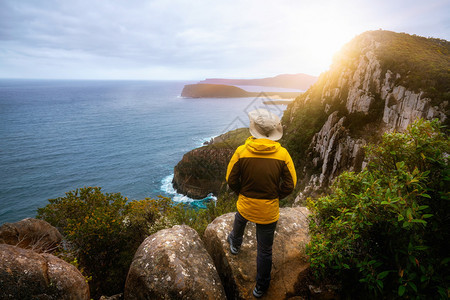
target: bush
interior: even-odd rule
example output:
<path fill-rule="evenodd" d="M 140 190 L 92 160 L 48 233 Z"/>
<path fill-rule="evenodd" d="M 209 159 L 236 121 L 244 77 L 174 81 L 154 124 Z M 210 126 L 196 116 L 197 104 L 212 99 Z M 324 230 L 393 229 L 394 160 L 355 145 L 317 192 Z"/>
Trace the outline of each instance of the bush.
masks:
<path fill-rule="evenodd" d="M 65 197 L 50 199 L 47 206 L 38 209 L 37 217 L 45 220 L 60 230 L 65 237 L 68 247 L 59 251 L 59 256 L 79 268 L 89 281 L 92 296 L 96 298 L 101 296 L 122 293 L 130 264 L 137 249 L 146 237 L 160 230 L 179 224 L 186 224 L 198 231 L 201 236 L 207 225 L 216 217 L 227 212 L 236 210 L 236 199 L 229 200 L 227 194 L 215 202 L 207 203 L 207 209 L 201 210 L 196 210 L 185 205 L 175 205 L 171 199 L 164 197 L 157 199 L 149 199 L 128 201 L 119 193 L 102 193 L 101 187 L 86 187 L 67 192 Z"/>
<path fill-rule="evenodd" d="M 67 192 L 65 197 L 51 199 L 46 207 L 38 209 L 37 217 L 45 220 L 61 231 L 68 243 L 68 249 L 61 251 L 60 257 L 69 261 L 77 261 L 78 267 L 90 279 L 91 295 L 98 297 L 103 294 L 113 294 L 122 292 L 130 263 L 138 247 L 147 236 L 163 228 L 175 225 L 164 217 L 177 210 L 170 199 L 161 197 L 159 200 L 149 199 L 128 202 L 120 193 L 103 194 L 100 187 L 86 187 Z"/>
<path fill-rule="evenodd" d="M 426 122 L 420 120 L 408 128 L 406 133 L 389 133 L 384 135 L 381 143 L 377 146 L 371 146 L 367 148 L 369 163 L 368 168 L 358 174 L 347 172 L 342 174 L 333 185 L 331 194 L 316 201 L 309 200 L 309 206 L 313 212 L 310 224 L 311 238 L 307 251 L 310 256 L 311 266 L 317 278 L 339 278 L 343 293 L 350 297 L 361 296 L 379 298 L 389 298 L 404 297 L 421 299 L 426 298 L 447 298 L 450 278 L 449 265 L 450 259 L 448 251 L 450 238 L 449 181 L 448 154 L 450 150 L 448 139 L 438 121 Z"/>

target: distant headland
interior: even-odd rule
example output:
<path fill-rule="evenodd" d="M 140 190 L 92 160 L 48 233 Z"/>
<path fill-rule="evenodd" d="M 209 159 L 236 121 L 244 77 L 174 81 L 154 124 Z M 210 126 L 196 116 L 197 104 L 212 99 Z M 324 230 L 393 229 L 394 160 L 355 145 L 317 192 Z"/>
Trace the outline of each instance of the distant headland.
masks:
<path fill-rule="evenodd" d="M 273 77 L 257 79 L 231 79 L 211 78 L 198 82 L 201 84 L 217 84 L 239 86 L 243 86 L 247 85 L 254 86 L 277 87 L 280 88 L 297 89 L 306 91 L 309 87 L 317 81 L 318 77 L 305 74 L 299 73 L 297 74 L 283 74 Z"/>
<path fill-rule="evenodd" d="M 288 99 L 292 99 L 300 95 L 302 90 L 307 90 L 317 79 L 317 77 L 304 74 L 283 74 L 274 77 L 258 79 L 225 79 L 215 78 L 203 80 L 196 84 L 185 85 L 183 90 L 181 96 L 195 98 L 222 98 L 245 97 L 250 97 L 265 96 L 273 98 Z M 261 94 L 261 91 L 257 92 L 251 92 L 237 86 L 254 86 L 269 87 L 269 88 L 264 90 L 264 94 Z M 295 89 L 299 91 L 280 91 L 279 89 Z M 274 88 L 275 91 L 271 91 L 270 92 L 270 87 Z"/>

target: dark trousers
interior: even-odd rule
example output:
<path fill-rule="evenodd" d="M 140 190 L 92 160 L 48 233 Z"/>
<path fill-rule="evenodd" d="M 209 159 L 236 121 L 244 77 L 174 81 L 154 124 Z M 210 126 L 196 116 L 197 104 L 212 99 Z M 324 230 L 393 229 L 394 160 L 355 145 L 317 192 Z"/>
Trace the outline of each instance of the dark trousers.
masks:
<path fill-rule="evenodd" d="M 256 224 L 257 250 L 257 270 L 256 283 L 264 290 L 268 288 L 271 280 L 272 258 L 272 249 L 274 237 L 274 234 L 277 222 L 274 222 L 269 224 Z M 232 233 L 231 231 L 230 237 L 235 246 L 240 247 L 242 243 L 245 228 L 248 221 L 241 215 L 237 211 L 235 218 Z"/>

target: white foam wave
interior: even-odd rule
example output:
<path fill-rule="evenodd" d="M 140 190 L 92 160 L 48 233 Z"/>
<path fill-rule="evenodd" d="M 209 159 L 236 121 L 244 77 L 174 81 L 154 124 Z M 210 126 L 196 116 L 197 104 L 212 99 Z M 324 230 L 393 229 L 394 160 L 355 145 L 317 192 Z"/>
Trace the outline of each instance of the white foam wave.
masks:
<path fill-rule="evenodd" d="M 206 197 L 203 199 L 193 199 L 185 195 L 177 193 L 176 189 L 174 189 L 172 182 L 174 175 L 175 174 L 171 174 L 162 179 L 161 184 L 161 190 L 167 194 L 171 196 L 172 200 L 175 202 L 181 203 L 185 203 L 202 202 L 206 200 L 210 200 L 215 202 L 217 201 L 217 197 L 212 194 L 210 194 Z"/>
<path fill-rule="evenodd" d="M 208 143 L 212 141 L 214 138 L 218 136 L 219 135 L 215 135 L 213 136 L 212 136 L 204 138 L 194 138 L 192 139 L 194 142 L 196 146 L 195 146 L 196 148 L 204 146 L 207 141 Z"/>

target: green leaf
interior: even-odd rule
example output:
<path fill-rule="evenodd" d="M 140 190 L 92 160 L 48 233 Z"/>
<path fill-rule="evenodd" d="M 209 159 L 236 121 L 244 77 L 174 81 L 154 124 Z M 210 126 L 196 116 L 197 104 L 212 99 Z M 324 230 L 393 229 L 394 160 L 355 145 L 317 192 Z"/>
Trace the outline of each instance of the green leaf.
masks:
<path fill-rule="evenodd" d="M 417 287 L 414 283 L 410 281 L 409 283 L 408 281 L 408 285 L 417 293 Z"/>
<path fill-rule="evenodd" d="M 380 273 L 379 273 L 377 277 L 377 278 L 381 280 L 382 279 L 386 277 L 390 272 L 391 271 L 385 271 Z"/>
<path fill-rule="evenodd" d="M 380 280 L 375 281 L 377 282 L 377 284 L 380 288 L 380 290 L 382 290 L 384 286 L 383 282 Z"/>
<path fill-rule="evenodd" d="M 412 220 L 411 221 L 411 222 L 416 223 L 420 223 L 425 225 L 428 223 L 426 221 L 419 219 L 414 219 Z"/>
<path fill-rule="evenodd" d="M 406 287 L 402 285 L 400 286 L 399 286 L 398 290 L 398 294 L 399 296 L 403 296 L 404 292 L 405 294 L 406 288 Z"/>
<path fill-rule="evenodd" d="M 408 208 L 406 212 L 406 215 L 409 220 L 413 219 L 412 218 L 412 212 L 411 208 Z"/>
<path fill-rule="evenodd" d="M 425 193 L 421 195 L 426 198 L 430 198 L 431 200 L 431 196 L 427 194 L 426 195 Z"/>
<path fill-rule="evenodd" d="M 425 214 L 421 217 L 425 219 L 426 218 L 434 217 L 433 216 L 433 214 Z"/>
<path fill-rule="evenodd" d="M 415 250 L 419 250 L 420 251 L 429 249 L 429 247 L 427 246 L 415 246 L 415 248 L 414 246 Z"/>

